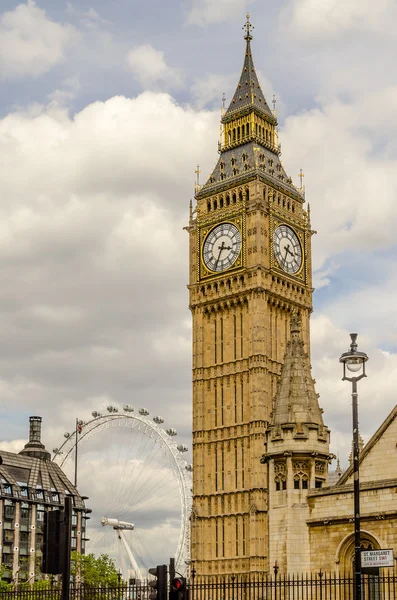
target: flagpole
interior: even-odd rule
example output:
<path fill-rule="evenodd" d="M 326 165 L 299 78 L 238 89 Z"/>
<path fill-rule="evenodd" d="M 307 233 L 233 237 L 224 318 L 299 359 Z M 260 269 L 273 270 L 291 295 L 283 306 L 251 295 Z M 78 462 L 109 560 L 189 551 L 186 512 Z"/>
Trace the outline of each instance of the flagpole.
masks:
<path fill-rule="evenodd" d="M 78 458 L 78 430 L 79 422 L 78 418 L 76 418 L 75 437 L 75 464 L 74 481 L 74 485 L 77 489 L 77 478 Z"/>

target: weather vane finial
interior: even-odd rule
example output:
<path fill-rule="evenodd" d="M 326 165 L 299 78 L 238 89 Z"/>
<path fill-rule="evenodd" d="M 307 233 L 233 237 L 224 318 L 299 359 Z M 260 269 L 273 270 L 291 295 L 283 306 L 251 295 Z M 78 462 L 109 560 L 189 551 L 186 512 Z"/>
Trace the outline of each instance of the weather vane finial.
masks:
<path fill-rule="evenodd" d="M 249 13 L 247 13 L 246 18 L 246 22 L 243 28 L 246 32 L 246 34 L 244 37 L 244 39 L 248 41 L 252 40 L 252 37 L 251 32 L 254 28 L 250 22 L 250 17 Z"/>

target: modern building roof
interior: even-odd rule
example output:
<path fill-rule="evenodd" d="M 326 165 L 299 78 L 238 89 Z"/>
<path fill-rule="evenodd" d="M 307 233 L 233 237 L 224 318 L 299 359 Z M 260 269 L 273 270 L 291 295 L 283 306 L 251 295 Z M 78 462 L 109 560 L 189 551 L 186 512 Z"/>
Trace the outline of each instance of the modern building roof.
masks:
<path fill-rule="evenodd" d="M 29 440 L 22 451 L 18 454 L 0 450 L 0 496 L 17 499 L 18 498 L 40 502 L 42 504 L 51 504 L 58 503 L 63 505 L 65 495 L 72 495 L 74 499 L 74 507 L 84 509 L 84 501 L 75 487 L 68 479 L 59 466 L 51 460 L 51 455 L 45 448 L 41 441 L 41 417 L 30 417 L 30 425 Z"/>

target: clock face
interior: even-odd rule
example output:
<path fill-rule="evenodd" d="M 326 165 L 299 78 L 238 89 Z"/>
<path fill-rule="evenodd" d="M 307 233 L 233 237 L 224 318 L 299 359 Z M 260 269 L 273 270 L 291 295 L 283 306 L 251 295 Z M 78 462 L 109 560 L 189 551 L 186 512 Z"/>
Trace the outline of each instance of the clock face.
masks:
<path fill-rule="evenodd" d="M 302 264 L 302 249 L 297 234 L 289 227 L 285 225 L 280 225 L 274 232 L 273 238 L 274 250 L 274 255 L 278 262 L 281 269 L 290 274 L 296 274 L 299 270 Z"/>
<path fill-rule="evenodd" d="M 221 272 L 226 270 L 231 267 L 236 261 L 240 253 L 241 247 L 241 235 L 239 229 L 234 225 L 230 223 L 222 223 L 210 231 L 205 240 L 202 253 L 204 262 L 208 269 L 215 272 Z"/>

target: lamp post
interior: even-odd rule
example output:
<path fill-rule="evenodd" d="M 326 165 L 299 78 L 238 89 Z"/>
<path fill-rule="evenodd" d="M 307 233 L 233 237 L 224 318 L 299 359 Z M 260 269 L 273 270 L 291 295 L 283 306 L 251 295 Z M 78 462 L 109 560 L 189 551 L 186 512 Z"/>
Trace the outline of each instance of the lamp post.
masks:
<path fill-rule="evenodd" d="M 343 365 L 343 379 L 352 383 L 352 410 L 353 432 L 353 462 L 354 484 L 354 585 L 354 596 L 355 600 L 361 600 L 361 559 L 360 536 L 360 499 L 359 494 L 360 490 L 359 477 L 359 440 L 358 417 L 358 401 L 357 382 L 366 376 L 365 369 L 365 364 L 368 359 L 366 354 L 357 350 L 357 333 L 350 333 L 351 341 L 350 350 L 342 354 L 339 360 Z M 351 377 L 347 376 L 347 371 L 356 374 Z"/>

